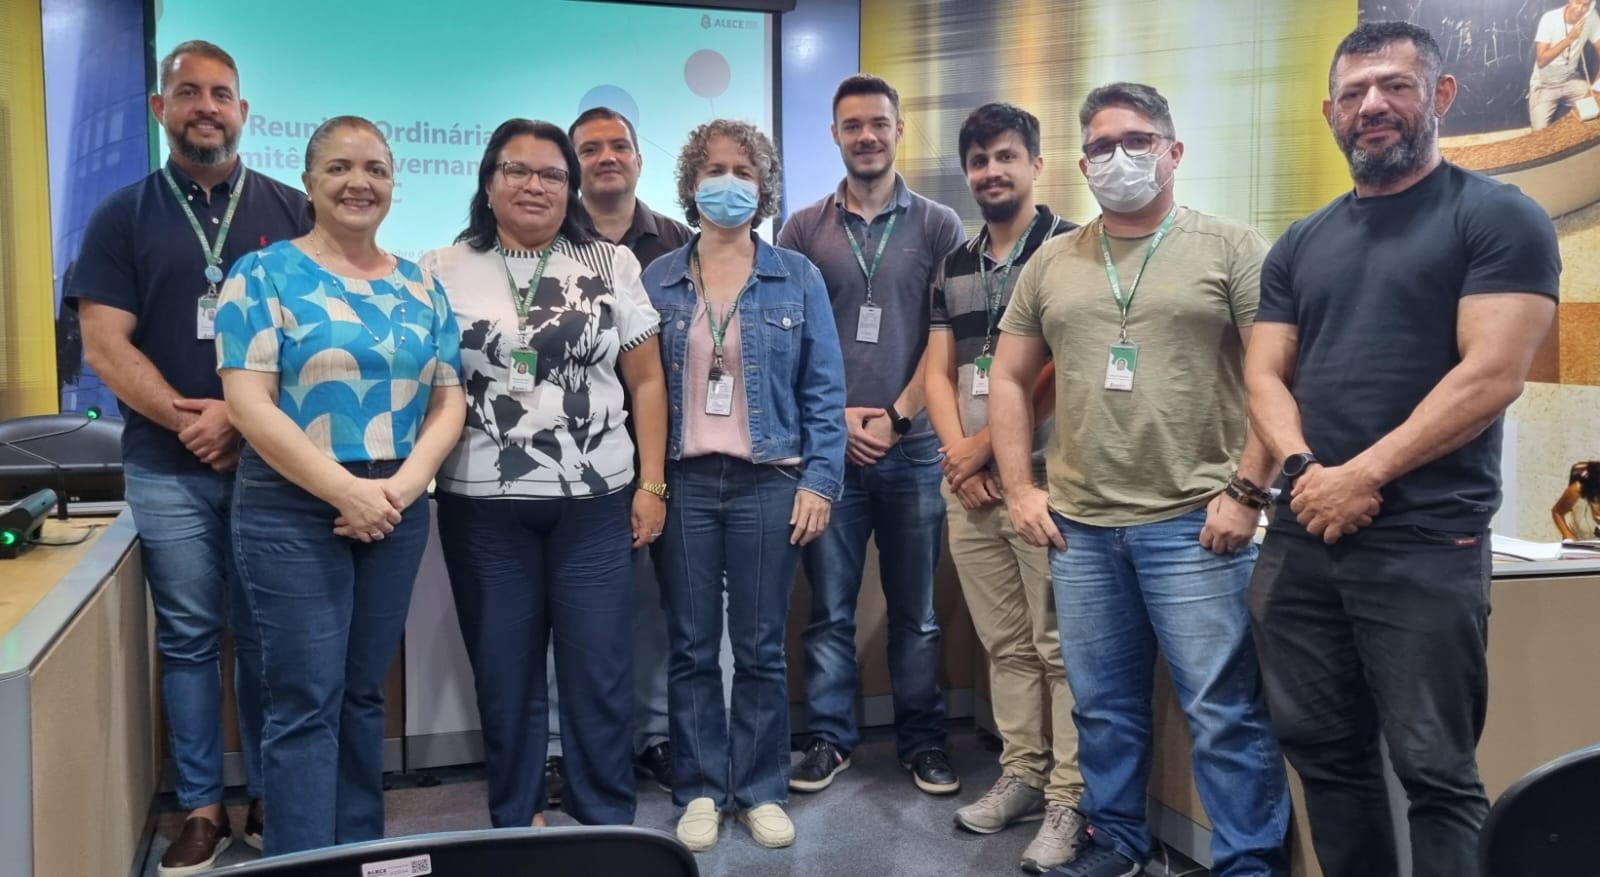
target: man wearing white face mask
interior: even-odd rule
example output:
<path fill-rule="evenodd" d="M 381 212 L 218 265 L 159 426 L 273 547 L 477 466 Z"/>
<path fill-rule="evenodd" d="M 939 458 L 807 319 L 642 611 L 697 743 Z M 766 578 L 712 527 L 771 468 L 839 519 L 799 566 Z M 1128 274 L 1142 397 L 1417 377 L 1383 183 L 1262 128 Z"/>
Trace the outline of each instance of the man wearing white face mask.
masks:
<path fill-rule="evenodd" d="M 1141 872 L 1153 846 L 1144 814 L 1150 762 L 1152 671 L 1158 648 L 1165 657 L 1194 740 L 1194 773 L 1212 828 L 1213 873 L 1222 877 L 1288 874 L 1284 845 L 1289 803 L 1283 764 L 1268 725 L 1243 597 L 1256 554 L 1252 539 L 1273 465 L 1246 425 L 1242 364 L 1256 307 L 1265 239 L 1248 227 L 1176 205 L 1173 180 L 1183 155 L 1166 100 L 1150 86 L 1117 82 L 1092 91 L 1079 111 L 1085 153 L 1078 163 L 1103 213 L 1090 224 L 1044 243 L 1022 271 L 1004 316 L 990 380 L 990 429 L 1011 520 L 1023 539 L 1051 547 L 1050 565 L 1064 665 L 1073 694 L 1085 791 L 1080 807 L 1094 833 L 1074 861 L 1051 873 L 1075 877 L 1130 877 Z M 1057 366 L 1055 410 L 1074 414 L 1057 418 L 1046 464 L 1048 491 L 1031 485 L 1032 388 L 1043 364 L 1053 355 Z"/>

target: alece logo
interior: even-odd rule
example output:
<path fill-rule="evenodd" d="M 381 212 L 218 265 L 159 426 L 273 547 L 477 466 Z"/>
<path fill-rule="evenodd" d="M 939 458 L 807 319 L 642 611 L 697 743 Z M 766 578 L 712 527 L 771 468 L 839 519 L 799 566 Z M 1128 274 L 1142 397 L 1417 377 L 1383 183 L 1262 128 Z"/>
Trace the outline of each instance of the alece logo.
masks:
<path fill-rule="evenodd" d="M 703 29 L 717 28 L 722 29 L 755 29 L 760 27 L 759 21 L 742 19 L 728 18 L 713 19 L 708 15 L 702 15 L 701 24 Z"/>

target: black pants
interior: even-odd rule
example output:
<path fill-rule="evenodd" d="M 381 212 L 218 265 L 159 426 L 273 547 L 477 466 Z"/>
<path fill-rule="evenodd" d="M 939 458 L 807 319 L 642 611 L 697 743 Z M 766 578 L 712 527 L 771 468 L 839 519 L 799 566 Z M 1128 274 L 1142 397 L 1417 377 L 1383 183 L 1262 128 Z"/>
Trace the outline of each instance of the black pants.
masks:
<path fill-rule="evenodd" d="M 1380 732 L 1410 803 L 1409 818 L 1414 877 L 1458 877 L 1476 873 L 1477 836 L 1489 808 L 1474 756 L 1485 718 L 1487 694 L 1486 640 L 1491 564 L 1488 533 L 1449 533 L 1408 526 L 1369 529 L 1330 546 L 1300 530 L 1277 525 L 1266 536 L 1247 597 L 1273 726 L 1285 755 L 1302 778 L 1317 859 L 1327 877 L 1386 877 L 1399 873 L 1378 742 Z"/>

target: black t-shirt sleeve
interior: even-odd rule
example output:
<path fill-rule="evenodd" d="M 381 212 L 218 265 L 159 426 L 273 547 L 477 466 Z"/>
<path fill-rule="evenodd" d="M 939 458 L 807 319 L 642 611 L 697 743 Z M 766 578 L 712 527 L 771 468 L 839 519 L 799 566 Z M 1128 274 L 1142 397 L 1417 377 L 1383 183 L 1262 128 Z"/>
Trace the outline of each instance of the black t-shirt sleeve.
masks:
<path fill-rule="evenodd" d="M 116 193 L 101 203 L 92 214 L 85 230 L 78 258 L 73 269 L 71 288 L 66 291 L 65 297 L 105 304 L 135 314 L 140 312 L 140 300 L 132 230 L 133 200 L 127 191 Z"/>
<path fill-rule="evenodd" d="M 1290 269 L 1296 229 L 1292 226 L 1270 248 L 1260 270 L 1259 302 L 1255 316 L 1255 322 L 1297 323 L 1296 303 L 1292 286 L 1292 274 Z"/>
<path fill-rule="evenodd" d="M 1514 292 L 1526 292 L 1558 297 L 1561 268 L 1561 261 L 1555 229 L 1543 208 L 1512 186 L 1496 186 L 1488 196 L 1471 200 L 1463 213 L 1463 231 L 1468 253 L 1467 271 L 1461 290 L 1462 295 Z"/>
<path fill-rule="evenodd" d="M 934 327 L 949 328 L 951 321 L 945 289 L 945 280 L 948 267 L 948 256 L 936 270 L 931 289 L 930 325 Z"/>

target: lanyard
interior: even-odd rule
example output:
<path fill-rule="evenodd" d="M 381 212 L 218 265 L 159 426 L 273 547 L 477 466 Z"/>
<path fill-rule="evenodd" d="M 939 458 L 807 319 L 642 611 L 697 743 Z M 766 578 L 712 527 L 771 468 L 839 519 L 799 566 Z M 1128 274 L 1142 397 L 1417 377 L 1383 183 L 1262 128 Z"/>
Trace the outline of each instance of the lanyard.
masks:
<path fill-rule="evenodd" d="M 214 294 L 216 286 L 223 279 L 221 267 L 223 247 L 245 184 L 248 171 L 243 166 L 230 192 L 228 205 L 217 233 L 215 244 L 208 242 L 202 226 L 172 174 L 169 167 L 163 166 L 162 175 L 198 238 L 206 258 L 205 276 L 210 286 L 209 294 Z"/>
<path fill-rule="evenodd" d="M 870 266 L 866 262 L 862 247 L 850 229 L 845 218 L 840 218 L 856 260 L 866 279 L 866 301 L 868 305 L 873 304 L 872 282 L 900 212 L 897 211 L 891 214 Z"/>
<path fill-rule="evenodd" d="M 534 273 L 525 289 L 519 289 L 511 273 L 505 250 L 501 248 L 500 253 L 510 289 L 515 310 L 520 323 L 526 320 L 531 299 L 544 276 L 548 262 L 560 237 L 539 254 L 539 258 Z"/>
<path fill-rule="evenodd" d="M 1122 291 L 1118 273 L 1112 258 L 1103 221 L 1099 233 L 1099 241 L 1112 294 L 1119 308 L 1121 316 L 1120 327 L 1120 340 L 1125 343 L 1128 339 L 1126 329 L 1131 302 L 1144 272 L 1157 248 L 1174 223 L 1178 208 L 1175 204 L 1163 220 L 1151 240 L 1142 264 L 1125 296 Z"/>
<path fill-rule="evenodd" d="M 992 350 L 993 334 L 998 324 L 1002 300 L 1009 275 L 1023 250 L 1038 220 L 1039 215 L 1036 211 L 1022 234 L 1014 244 L 1007 258 L 1000 268 L 997 285 L 991 287 L 990 274 L 987 267 L 988 259 L 981 246 L 978 253 L 979 271 L 985 297 L 988 320 L 982 355 L 986 355 Z"/>
<path fill-rule="evenodd" d="M 697 284 L 705 300 L 708 325 L 711 331 L 714 348 L 713 367 L 713 375 L 720 374 L 723 366 L 723 349 L 725 334 L 733 319 L 743 292 L 742 286 L 726 311 L 720 325 L 716 316 L 711 307 L 708 288 L 703 278 L 700 259 L 697 248 L 690 253 Z"/>

